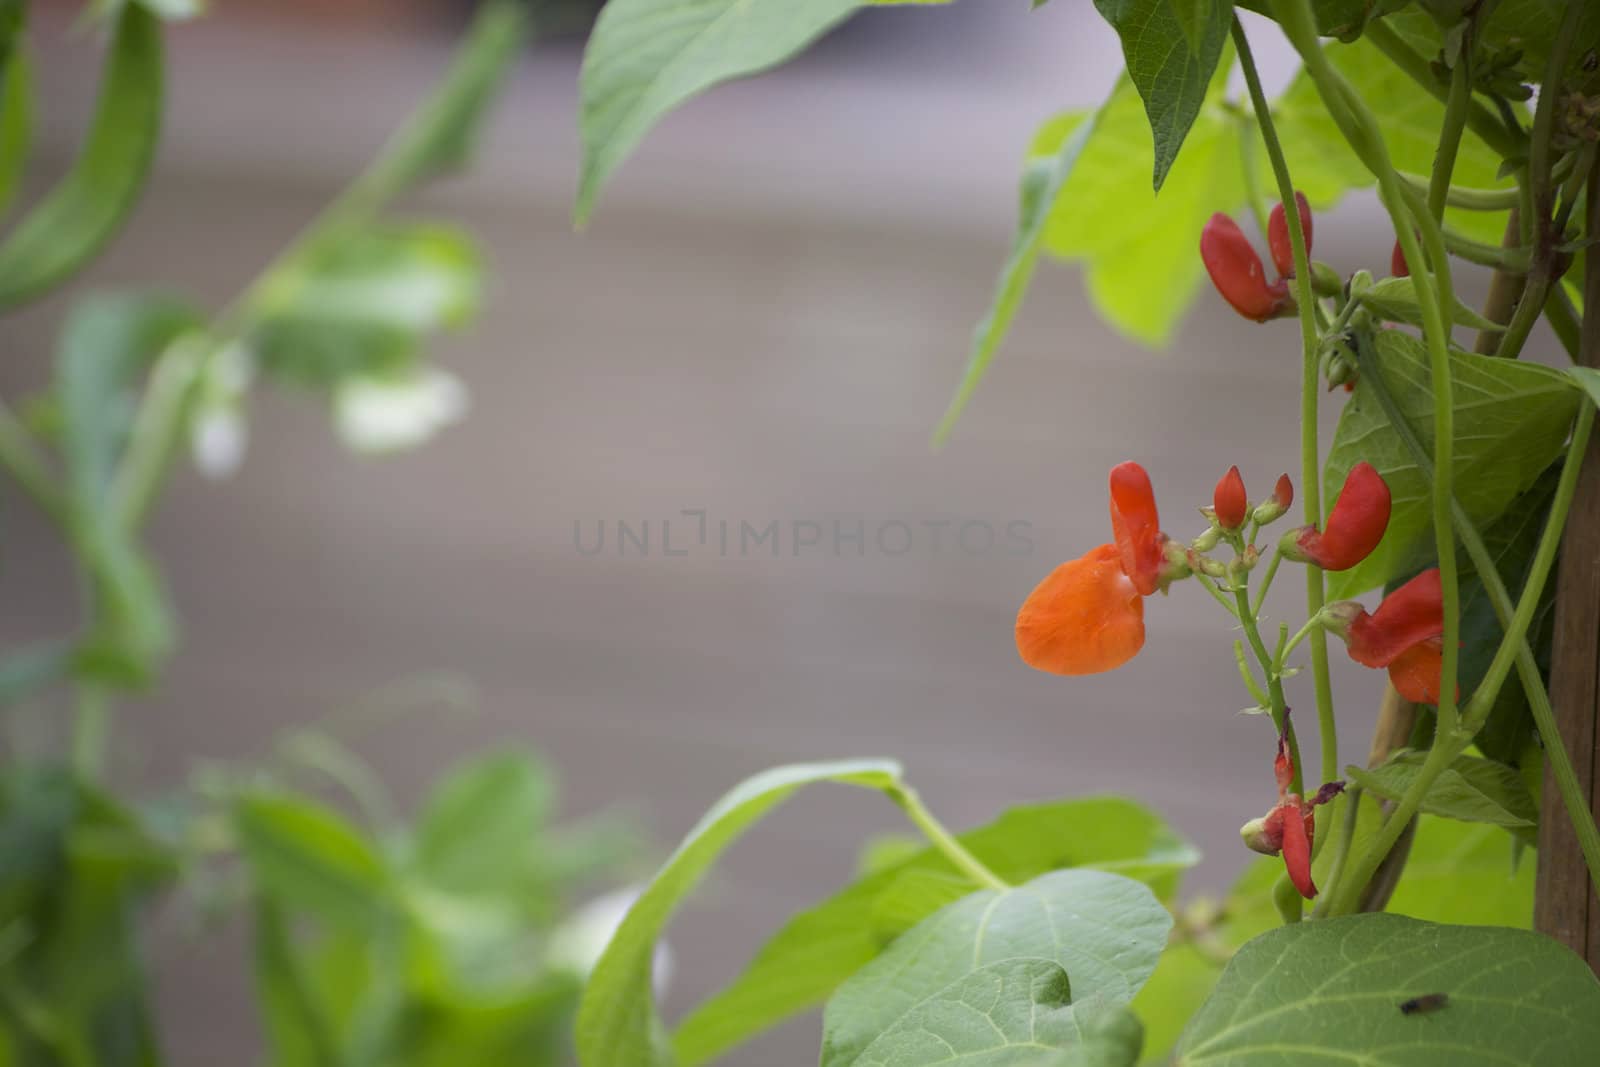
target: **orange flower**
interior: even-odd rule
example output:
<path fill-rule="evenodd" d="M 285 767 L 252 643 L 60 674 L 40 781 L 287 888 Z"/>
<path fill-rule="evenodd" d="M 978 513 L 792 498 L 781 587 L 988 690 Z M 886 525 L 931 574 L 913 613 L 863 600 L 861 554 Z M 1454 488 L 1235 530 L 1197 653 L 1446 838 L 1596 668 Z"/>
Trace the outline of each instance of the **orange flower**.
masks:
<path fill-rule="evenodd" d="M 1301 562 L 1310 562 L 1328 571 L 1348 570 L 1364 560 L 1378 545 L 1387 529 L 1391 508 L 1391 495 L 1388 486 L 1376 469 L 1363 460 L 1352 467 L 1330 513 L 1324 531 L 1313 525 L 1289 531 L 1280 542 L 1279 548 L 1287 558 Z"/>
<path fill-rule="evenodd" d="M 1065 676 L 1107 672 L 1130 660 L 1144 644 L 1143 597 L 1155 592 L 1169 576 L 1164 553 L 1166 538 L 1160 531 L 1159 517 L 1148 475 L 1138 463 L 1124 462 L 1110 472 L 1110 514 L 1114 540 L 1056 568 L 1030 593 L 1018 613 L 1015 631 L 1017 647 L 1024 662 L 1037 669 Z"/>
<path fill-rule="evenodd" d="M 1225 530 L 1231 531 L 1239 529 L 1244 523 L 1247 515 L 1247 500 L 1246 489 L 1236 465 L 1229 468 L 1214 490 L 1213 509 L 1218 525 Z"/>
<path fill-rule="evenodd" d="M 1327 607 L 1328 629 L 1345 639 L 1351 659 L 1371 668 L 1388 668 L 1391 681 L 1404 698 L 1415 703 L 1437 704 L 1441 689 L 1443 614 L 1441 577 L 1437 567 L 1419 574 L 1387 596 L 1371 615 L 1358 603 L 1350 601 Z"/>
<path fill-rule="evenodd" d="M 1293 763 L 1288 751 L 1286 711 L 1284 729 L 1280 732 L 1274 766 L 1279 802 L 1263 817 L 1252 821 L 1241 829 L 1241 835 L 1248 848 L 1269 855 L 1281 853 L 1290 879 L 1302 896 L 1310 900 L 1318 893 L 1311 874 L 1311 857 L 1314 834 L 1314 808 L 1330 801 L 1345 789 L 1342 781 L 1326 782 L 1308 802 L 1289 790 L 1293 777 Z"/>

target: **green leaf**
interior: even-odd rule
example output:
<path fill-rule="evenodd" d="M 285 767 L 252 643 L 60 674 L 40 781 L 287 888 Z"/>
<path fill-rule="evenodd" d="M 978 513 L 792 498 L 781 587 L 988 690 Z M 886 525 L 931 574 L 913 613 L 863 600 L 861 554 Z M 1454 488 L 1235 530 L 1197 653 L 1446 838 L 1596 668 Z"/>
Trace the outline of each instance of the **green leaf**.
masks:
<path fill-rule="evenodd" d="M 1048 1048 L 1069 1047 L 1077 1038 L 1074 1003 L 1093 1003 L 1098 1008 L 1126 1006 L 1154 969 L 1173 922 L 1148 887 L 1120 876 L 1089 870 L 1054 871 L 1007 891 L 981 890 L 943 909 L 897 940 L 838 988 L 825 1010 L 822 1067 L 949 1062 L 922 1058 L 930 1049 L 917 1035 L 920 1030 L 975 1043 L 991 1037 L 997 1044 L 958 1045 L 956 1050 L 1009 1048 L 1030 1042 Z M 994 1001 L 1001 1016 L 985 1035 L 982 1022 L 964 1002 L 975 996 L 974 986 Z M 1017 1027 L 1012 1020 L 1029 1018 L 1034 1002 L 1025 994 L 1034 988 L 1046 1010 L 1037 1032 Z M 990 967 L 1026 980 L 999 989 Z M 991 1052 L 973 1063 L 1018 1063 L 1019 1057 L 1001 1058 Z M 1028 964 L 1021 972 L 1004 970 L 1005 964 Z"/>
<path fill-rule="evenodd" d="M 1144 1039 L 1143 1028 L 1139 1018 L 1128 1009 L 1102 1010 L 1093 1005 L 1083 1005 L 1075 1013 L 1080 1033 L 1077 1042 L 1071 1047 L 1033 1062 L 1033 1067 L 1130 1067 L 1139 1061 Z"/>
<path fill-rule="evenodd" d="M 340 929 L 370 933 L 388 917 L 392 883 L 383 860 L 372 844 L 340 815 L 308 798 L 275 792 L 255 792 L 241 797 L 235 806 L 233 822 L 239 845 L 260 891 L 289 909 L 305 912 Z"/>
<path fill-rule="evenodd" d="M 1197 248 L 1202 227 L 1214 212 L 1234 210 L 1244 202 L 1245 190 L 1241 160 L 1239 122 L 1224 110 L 1225 80 L 1219 77 L 1188 135 L 1182 155 L 1176 161 L 1159 198 L 1145 180 L 1155 155 L 1139 97 L 1131 84 L 1123 81 L 1102 109 L 1094 131 L 1052 205 L 1043 240 L 1044 250 L 1058 257 L 1084 263 L 1089 295 L 1097 311 L 1118 331 L 1143 344 L 1160 347 L 1168 342 L 1205 276 Z M 1054 155 L 1074 121 L 1070 116 L 1047 123 L 1033 146 L 1034 155 Z"/>
<path fill-rule="evenodd" d="M 1314 14 L 1318 32 L 1321 36 L 1336 37 L 1345 40 L 1353 40 L 1361 34 L 1370 19 L 1380 17 L 1407 6 L 1413 0 L 1312 0 L 1311 6 Z M 1239 0 L 1238 6 L 1265 15 L 1271 15 L 1270 4 L 1265 0 Z"/>
<path fill-rule="evenodd" d="M 1168 0 L 1192 55 L 1198 56 L 1204 48 L 1206 32 L 1216 7 L 1216 0 Z"/>
<path fill-rule="evenodd" d="M 1509 767 L 1476 757 L 1461 754 L 1441 773 L 1422 801 L 1421 811 L 1456 820 L 1490 824 L 1513 830 L 1530 830 L 1536 826 L 1538 815 L 1536 804 L 1517 772 Z M 1374 795 L 1391 800 L 1400 800 L 1420 771 L 1427 754 L 1410 750 L 1400 750 L 1379 767 L 1368 769 L 1353 765 L 1346 768 L 1347 775 Z"/>
<path fill-rule="evenodd" d="M 74 167 L 0 244 L 0 308 L 11 307 L 32 298 L 76 271 L 108 241 L 128 217 L 147 176 L 160 129 L 163 85 L 161 28 L 158 20 L 143 7 L 130 4 L 118 17 L 94 122 Z"/>
<path fill-rule="evenodd" d="M 589 218 L 600 189 L 611 173 L 665 114 L 714 85 L 780 65 L 868 2 L 865 0 L 612 0 L 601 10 L 585 52 L 581 81 L 581 131 L 584 149 L 575 214 L 579 226 Z M 879 6 L 945 3 L 949 0 L 875 0 Z"/>
<path fill-rule="evenodd" d="M 1424 317 L 1415 291 L 1414 279 L 1408 276 L 1382 278 L 1360 294 L 1361 303 L 1385 321 L 1421 326 Z M 1452 319 L 1454 323 L 1476 329 L 1495 330 L 1501 328 L 1456 299 Z"/>
<path fill-rule="evenodd" d="M 254 972 L 257 996 L 274 1067 L 339 1067 L 340 1057 L 332 1028 L 296 949 L 281 907 L 275 901 L 257 901 L 254 919 Z"/>
<path fill-rule="evenodd" d="M 1512 836 L 1497 827 L 1424 815 L 1419 818 L 1404 873 L 1387 906 L 1388 912 L 1441 923 L 1532 928 L 1535 864 L 1527 860 L 1514 864 Z"/>
<path fill-rule="evenodd" d="M 724 795 L 691 831 L 633 905 L 595 967 L 583 997 L 576 1028 L 578 1054 L 583 1067 L 642 1067 L 671 1063 L 652 993 L 652 964 L 657 938 L 679 904 L 695 887 L 720 854 L 757 821 L 803 785 L 829 781 L 887 791 L 897 788 L 901 781 L 901 765 L 889 760 L 856 760 L 825 763 L 796 764 L 775 768 L 754 776 Z"/>
<path fill-rule="evenodd" d="M 1392 915 L 1372 914 L 1287 925 L 1255 939 L 1231 960 L 1214 993 L 1183 1036 L 1175 1063 L 1187 1067 L 1211 1064 L 1301 1065 L 1316 1061 L 1451 1067 L 1532 1063 L 1553 1065 L 1589 1063 L 1600 1042 L 1600 984 L 1579 958 L 1549 938 L 1528 932 L 1495 928 L 1438 925 Z M 1448 995 L 1446 1006 L 1430 1014 L 1403 1015 L 1400 1004 L 1434 992 Z"/>
<path fill-rule="evenodd" d="M 1005 338 L 1031 282 L 1047 220 L 1097 121 L 1094 115 L 1070 115 L 1063 118 L 1064 136 L 1055 155 L 1030 160 L 1025 168 L 1021 186 L 1018 222 L 1010 255 L 1001 270 L 989 310 L 976 329 L 963 378 L 933 437 L 934 446 L 944 444 Z"/>
<path fill-rule="evenodd" d="M 1231 5 L 1207 0 L 1181 0 L 1189 13 L 1182 19 L 1174 8 L 1174 0 L 1095 0 L 1096 9 L 1117 31 L 1121 39 L 1127 72 L 1144 103 L 1154 143 L 1153 188 L 1159 191 L 1207 97 L 1207 93 L 1227 41 L 1232 17 Z M 1185 43 L 1185 21 L 1197 22 L 1194 48 Z"/>
<path fill-rule="evenodd" d="M 793 917 L 759 951 L 743 973 L 726 988 L 697 1006 L 682 1022 L 672 1041 L 676 1057 L 686 1066 L 710 1061 L 743 1041 L 816 1004 L 882 951 L 888 941 L 950 901 L 958 871 L 936 850 L 926 847 L 855 882 L 829 899 Z M 959 841 L 1001 878 L 1017 884 L 1062 867 L 1094 867 L 1145 881 L 1163 900 L 1175 897 L 1180 874 L 1198 860 L 1198 853 L 1145 807 L 1124 798 L 1104 797 L 1053 802 L 1008 810 L 991 824 L 959 835 Z"/>
<path fill-rule="evenodd" d="M 1580 395 L 1565 376 L 1538 365 L 1453 351 L 1451 360 L 1455 407 L 1454 483 L 1457 500 L 1471 519 L 1481 526 L 1495 520 L 1562 453 Z M 1355 462 L 1371 462 L 1388 484 L 1392 497 L 1391 520 L 1382 542 L 1367 559 L 1350 570 L 1329 574 L 1329 598 L 1346 599 L 1420 568 L 1432 554 L 1431 491 L 1407 448 L 1391 426 L 1370 382 L 1361 381 L 1342 414 L 1326 464 L 1324 480 L 1330 505 Z M 1395 329 L 1376 334 L 1379 373 L 1424 447 L 1432 452 L 1432 403 L 1428 357 L 1420 340 Z"/>
<path fill-rule="evenodd" d="M 1141 1036 L 1137 1020 L 1120 1013 L 1116 1019 L 1133 1023 L 1121 1041 L 1109 1044 L 1102 1038 L 1091 1058 L 1039 1060 L 1039 1049 L 1066 1049 L 1081 1053 L 1082 1024 L 1073 1006 L 1068 973 L 1051 960 L 1018 957 L 976 968 L 945 987 L 910 1006 L 857 1057 L 824 1059 L 824 1063 L 865 1067 L 929 1067 L 958 1063 L 975 1067 L 1008 1067 L 1012 1065 L 1081 1063 L 1133 1065 L 1137 1059 Z"/>
<path fill-rule="evenodd" d="M 612 0 L 601 10 L 585 53 L 581 78 L 581 127 L 584 151 L 575 215 L 580 226 L 589 217 L 599 190 L 611 172 L 667 112 L 715 84 L 776 66 L 803 49 L 859 7 L 859 0 Z"/>
<path fill-rule="evenodd" d="M 529 753 L 513 752 L 488 755 L 455 770 L 435 786 L 419 819 L 415 843 L 415 861 L 418 872 L 434 886 L 449 892 L 476 893 L 518 889 L 540 861 L 541 842 L 553 805 L 553 784 L 549 770 Z"/>
<path fill-rule="evenodd" d="M 0 66 L 0 218 L 4 217 L 10 208 L 25 168 L 32 139 L 34 108 L 31 63 L 26 52 L 18 48 Z"/>
<path fill-rule="evenodd" d="M 383 377 L 415 362 L 423 333 L 460 325 L 474 317 L 481 301 L 482 265 L 475 243 L 465 234 L 450 228 L 426 224 L 373 228 L 343 237 L 338 243 L 319 251 L 275 282 L 262 298 L 253 346 L 263 371 L 282 380 L 317 388 L 355 376 Z"/>

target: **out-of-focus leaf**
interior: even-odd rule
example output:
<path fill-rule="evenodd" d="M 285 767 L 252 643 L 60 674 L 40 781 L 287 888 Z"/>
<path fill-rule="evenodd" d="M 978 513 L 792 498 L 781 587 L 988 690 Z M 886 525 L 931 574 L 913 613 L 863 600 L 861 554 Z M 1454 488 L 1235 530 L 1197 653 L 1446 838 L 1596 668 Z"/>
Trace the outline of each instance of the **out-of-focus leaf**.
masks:
<path fill-rule="evenodd" d="M 1531 929 L 1533 911 L 1535 864 L 1527 857 L 1519 864 L 1514 861 L 1514 838 L 1501 828 L 1481 823 L 1466 823 L 1424 814 L 1420 816 L 1401 880 L 1390 899 L 1387 911 L 1435 922 Z"/>
<path fill-rule="evenodd" d="M 581 84 L 581 128 L 584 150 L 575 215 L 580 225 L 588 218 L 603 183 L 660 118 L 695 95 L 718 84 L 776 66 L 803 49 L 871 0 L 611 0 L 601 11 L 585 52 Z M 950 0 L 874 0 L 881 6 L 946 3 Z"/>
<path fill-rule="evenodd" d="M 265 899 L 257 901 L 254 914 L 254 968 L 257 997 L 274 1067 L 340 1067 L 342 1060 L 332 1028 L 295 946 L 281 906 L 276 901 Z"/>
<path fill-rule="evenodd" d="M 455 893 L 515 892 L 523 888 L 538 866 L 545 827 L 553 806 L 553 782 L 549 769 L 529 753 L 513 752 L 487 756 L 456 769 L 435 786 L 419 818 L 415 841 L 415 862 L 418 873 L 438 888 Z"/>
<path fill-rule="evenodd" d="M 1238 120 L 1224 109 L 1227 80 L 1219 74 L 1158 197 L 1147 179 L 1153 164 L 1153 145 L 1137 90 L 1125 79 L 1101 110 L 1093 132 L 1051 206 L 1043 237 L 1043 249 L 1059 258 L 1083 262 L 1089 295 L 1096 309 L 1118 332 L 1154 348 L 1167 345 L 1197 292 L 1205 271 L 1196 249 L 1203 226 L 1214 212 L 1235 210 L 1245 199 Z M 1076 120 L 1066 116 L 1049 121 L 1035 140 L 1030 156 L 1054 155 Z"/>
<path fill-rule="evenodd" d="M 1126 68 L 1143 101 L 1154 143 L 1153 188 L 1159 192 L 1191 126 L 1200 112 L 1229 35 L 1232 5 L 1214 0 L 1095 0 L 1096 9 L 1119 32 Z"/>
<path fill-rule="evenodd" d="M 305 797 L 276 792 L 255 792 L 240 798 L 235 807 L 233 820 L 238 842 L 260 891 L 294 911 L 306 913 L 340 929 L 370 933 L 387 924 L 393 913 L 392 882 L 382 857 L 360 832 L 333 811 Z"/>
<path fill-rule="evenodd" d="M 141 5 L 128 5 L 117 17 L 96 115 L 81 152 L 69 173 L 0 243 L 0 310 L 37 296 L 81 267 L 122 227 L 144 185 L 160 130 L 163 80 L 161 27 L 157 18 Z"/>
<path fill-rule="evenodd" d="M 977 326 L 962 379 L 934 436 L 935 445 L 945 442 L 1002 343 L 1030 285 L 1047 220 L 1095 125 L 1094 115 L 1065 116 L 1062 123 L 1070 128 L 1054 155 L 1032 159 L 1026 165 L 1021 185 L 1019 213 L 1012 249 L 1000 273 L 988 313 Z"/>

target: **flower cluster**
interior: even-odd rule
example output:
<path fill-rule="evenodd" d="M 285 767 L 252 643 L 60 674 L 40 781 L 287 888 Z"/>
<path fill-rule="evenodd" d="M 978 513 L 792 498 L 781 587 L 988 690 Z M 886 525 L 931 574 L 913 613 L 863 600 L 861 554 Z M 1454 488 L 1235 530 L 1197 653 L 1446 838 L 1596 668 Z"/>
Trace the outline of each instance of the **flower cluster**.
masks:
<path fill-rule="evenodd" d="M 1268 227 L 1268 245 L 1279 279 L 1268 283 L 1261 257 L 1234 220 L 1223 212 L 1214 214 L 1202 231 L 1200 243 L 1201 257 L 1209 276 L 1221 295 L 1242 316 L 1260 322 L 1296 314 L 1297 306 L 1286 280 L 1294 275 L 1292 245 L 1284 207 L 1281 203 L 1272 210 Z M 1296 204 L 1308 250 L 1312 240 L 1312 216 L 1305 196 L 1296 192 Z"/>
<path fill-rule="evenodd" d="M 1342 781 L 1326 782 L 1309 801 L 1290 791 L 1294 773 L 1294 767 L 1288 744 L 1288 715 L 1286 711 L 1283 729 L 1279 735 L 1274 767 L 1279 801 L 1265 816 L 1251 821 L 1241 828 L 1241 836 L 1247 846 L 1253 850 L 1268 855 L 1282 854 L 1289 878 L 1303 898 L 1310 899 L 1318 894 L 1311 871 L 1315 808 L 1330 801 L 1345 789 Z"/>

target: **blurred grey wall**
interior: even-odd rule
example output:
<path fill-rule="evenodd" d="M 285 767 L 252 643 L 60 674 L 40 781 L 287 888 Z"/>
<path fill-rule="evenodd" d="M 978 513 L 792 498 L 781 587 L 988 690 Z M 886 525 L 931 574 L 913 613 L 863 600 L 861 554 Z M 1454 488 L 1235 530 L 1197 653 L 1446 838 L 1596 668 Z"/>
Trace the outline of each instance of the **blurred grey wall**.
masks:
<path fill-rule="evenodd" d="M 585 234 L 568 224 L 577 160 L 575 46 L 542 47 L 519 70 L 473 176 L 443 185 L 410 209 L 465 221 L 488 245 L 493 285 L 483 319 L 441 349 L 474 391 L 471 418 L 422 451 L 382 461 L 351 458 L 313 397 L 274 391 L 255 404 L 245 467 L 222 484 L 182 471 L 153 529 L 186 636 L 163 691 L 120 714 L 119 775 L 151 789 L 175 783 L 199 760 L 249 758 L 280 731 L 407 680 L 443 673 L 474 685 L 476 714 L 414 714 L 359 744 L 405 797 L 451 759 L 486 746 L 531 742 L 560 763 L 574 813 L 620 804 L 645 813 L 664 848 L 738 778 L 776 762 L 850 754 L 899 755 L 937 813 L 956 826 L 977 824 L 1009 805 L 1059 795 L 1127 790 L 1155 805 L 1207 852 L 1193 887 L 1217 891 L 1244 860 L 1235 829 L 1273 800 L 1270 728 L 1247 716 L 1217 609 L 1191 587 L 1150 602 L 1147 651 L 1115 675 L 1065 681 L 1020 666 L 1010 636 L 1016 605 L 1051 567 L 1106 539 L 1105 470 L 1126 457 L 1147 463 L 1171 530 L 1189 532 L 1219 473 L 1237 461 L 1257 496 L 1296 462 L 1298 339 L 1292 323 L 1252 327 L 1206 292 L 1169 352 L 1128 345 L 1093 317 L 1075 270 L 1045 266 L 1012 338 L 944 451 L 927 447 L 1009 242 L 1019 159 L 1035 125 L 1061 106 L 1093 104 L 1115 76 L 1116 43 L 1087 6 L 973 3 L 945 11 L 890 11 L 778 74 L 718 90 L 667 121 L 619 175 Z M 444 62 L 446 41 L 408 31 L 330 32 L 253 22 L 225 6 L 173 35 L 168 134 L 154 182 L 129 231 L 73 290 L 9 323 L 0 383 L 8 398 L 43 382 L 55 330 L 69 295 L 108 286 L 172 287 L 219 307 L 359 168 Z M 843 882 L 866 835 L 900 827 L 893 810 L 869 795 L 826 790 L 797 798 L 740 844 L 671 933 L 679 962 L 668 1013 L 677 1013 L 731 974 L 785 915 Z M 255 1039 L 240 946 L 232 936 L 159 945 L 158 969 L 175 1064 L 235 1063 Z M 64 561 L 21 502 L 8 493 L 0 636 L 9 644 L 62 631 L 76 611 Z M 94 88 L 89 44 L 58 29 L 44 36 L 48 144 L 60 165 Z M 1318 228 L 1320 255 L 1346 270 L 1387 256 L 1388 242 L 1367 210 Z M 1340 665 L 1348 759 L 1361 756 L 1381 678 Z M 811 1062 L 816 1026 L 807 1020 L 732 1057 L 757 1066 Z M 651 552 L 582 554 L 573 539 L 620 520 L 655 528 Z M 781 524 L 780 553 L 719 551 L 717 521 Z M 962 523 L 1027 529 L 1027 552 L 958 544 Z M 679 557 L 661 551 L 661 522 L 671 520 L 676 549 L 698 523 L 703 510 L 712 535 Z M 794 552 L 794 523 L 817 523 L 822 544 Z M 1285 617 L 1300 582 L 1285 575 Z"/>

